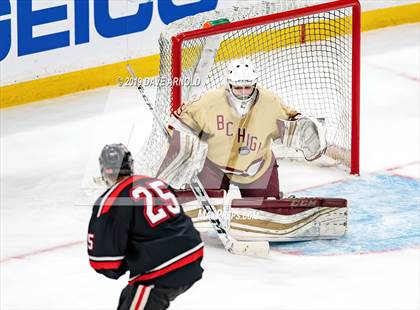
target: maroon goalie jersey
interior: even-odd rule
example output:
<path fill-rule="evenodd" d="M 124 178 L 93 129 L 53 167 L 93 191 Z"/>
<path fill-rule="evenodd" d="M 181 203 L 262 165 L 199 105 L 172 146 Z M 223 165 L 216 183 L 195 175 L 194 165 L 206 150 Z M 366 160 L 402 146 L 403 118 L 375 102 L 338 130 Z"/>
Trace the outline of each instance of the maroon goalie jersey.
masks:
<path fill-rule="evenodd" d="M 203 245 L 198 232 L 193 226 L 191 219 L 185 215 L 173 192 L 164 182 L 157 179 L 141 176 L 132 176 L 116 184 L 105 192 L 95 203 L 88 229 L 88 252 L 91 266 L 98 272 L 116 280 L 128 270 L 130 274 L 129 283 L 141 283 L 145 285 L 151 284 L 169 287 L 176 287 L 193 283 L 201 278 L 203 270 L 200 265 L 203 254 Z"/>

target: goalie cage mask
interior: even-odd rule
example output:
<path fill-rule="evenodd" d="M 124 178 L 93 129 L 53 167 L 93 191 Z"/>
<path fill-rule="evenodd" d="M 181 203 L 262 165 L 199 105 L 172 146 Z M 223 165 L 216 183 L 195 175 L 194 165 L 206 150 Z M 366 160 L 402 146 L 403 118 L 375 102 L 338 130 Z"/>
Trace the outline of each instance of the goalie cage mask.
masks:
<path fill-rule="evenodd" d="M 129 176 L 133 175 L 133 159 L 131 153 L 123 144 L 119 143 L 120 144 L 115 144 L 105 145 L 100 155 L 99 160 L 101 175 L 104 180 L 107 184 L 109 186 L 113 185 L 120 177 Z"/>
<path fill-rule="evenodd" d="M 235 60 L 228 64 L 227 81 L 226 90 L 229 102 L 232 107 L 242 116 L 248 113 L 249 109 L 255 101 L 258 93 L 256 86 L 258 75 L 255 69 L 254 64 L 249 60 L 244 58 L 242 59 Z M 235 94 L 234 88 L 242 88 L 242 94 Z M 246 94 L 245 93 L 245 88 L 252 88 L 252 91 Z"/>

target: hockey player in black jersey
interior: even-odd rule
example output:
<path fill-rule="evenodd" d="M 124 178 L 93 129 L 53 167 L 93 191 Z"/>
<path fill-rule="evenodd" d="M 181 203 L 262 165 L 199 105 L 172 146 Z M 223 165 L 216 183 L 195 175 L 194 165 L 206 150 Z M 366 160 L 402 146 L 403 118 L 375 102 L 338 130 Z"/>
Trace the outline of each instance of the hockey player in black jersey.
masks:
<path fill-rule="evenodd" d="M 191 219 L 185 215 L 172 190 L 161 180 L 139 175 L 133 175 L 133 160 L 129 151 L 121 144 L 105 145 L 99 158 L 102 177 L 110 187 L 98 199 L 95 203 L 89 225 L 87 242 L 90 265 L 98 272 L 114 280 L 129 271 L 130 275 L 129 282 L 120 295 L 118 309 L 139 309 L 154 310 L 167 309 L 171 301 L 191 287 L 202 275 L 203 270 L 200 265 L 203 254 L 203 245 L 198 232 L 193 226 Z"/>

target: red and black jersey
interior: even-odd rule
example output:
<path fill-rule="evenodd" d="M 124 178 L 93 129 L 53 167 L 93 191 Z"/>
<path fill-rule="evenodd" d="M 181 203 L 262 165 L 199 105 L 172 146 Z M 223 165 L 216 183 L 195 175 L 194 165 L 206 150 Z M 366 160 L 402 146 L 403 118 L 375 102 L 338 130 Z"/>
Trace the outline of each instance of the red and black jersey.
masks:
<path fill-rule="evenodd" d="M 169 287 L 176 287 L 192 283 L 200 279 L 203 271 L 200 265 L 203 254 L 203 245 L 198 232 L 193 226 L 191 219 L 185 215 L 173 192 L 163 181 L 143 176 L 131 176 L 109 188 L 95 203 L 88 229 L 88 252 L 91 266 L 98 272 L 112 278 L 118 278 L 129 269 L 130 275 L 129 283 L 135 283 L 152 284 Z"/>

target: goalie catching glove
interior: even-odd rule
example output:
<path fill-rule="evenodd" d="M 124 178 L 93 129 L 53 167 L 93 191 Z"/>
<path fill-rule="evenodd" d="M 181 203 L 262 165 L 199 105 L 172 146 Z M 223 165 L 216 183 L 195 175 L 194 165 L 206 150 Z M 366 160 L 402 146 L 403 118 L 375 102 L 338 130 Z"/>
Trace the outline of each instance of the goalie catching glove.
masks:
<path fill-rule="evenodd" d="M 302 152 L 305 159 L 309 161 L 312 161 L 322 156 L 325 152 L 327 147 L 326 140 L 326 129 L 323 120 L 308 116 L 297 116 L 299 117 L 289 120 L 283 120 L 279 119 L 277 122 L 279 133 L 279 139 L 281 143 L 288 147 L 293 148 Z"/>

